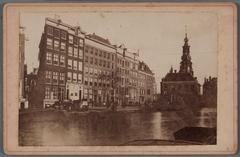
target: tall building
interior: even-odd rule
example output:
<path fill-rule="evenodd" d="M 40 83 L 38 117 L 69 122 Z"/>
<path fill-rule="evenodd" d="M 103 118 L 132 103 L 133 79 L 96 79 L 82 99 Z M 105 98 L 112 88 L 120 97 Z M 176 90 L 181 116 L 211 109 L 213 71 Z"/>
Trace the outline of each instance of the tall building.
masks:
<path fill-rule="evenodd" d="M 39 46 L 39 66 L 37 87 L 38 99 L 36 103 L 37 107 L 42 107 L 41 104 L 44 108 L 47 104 L 51 105 L 56 101 L 67 99 L 71 99 L 74 100 L 81 99 L 83 95 L 83 86 L 82 82 L 83 78 L 83 62 L 84 40 L 83 33 L 79 27 L 73 27 L 67 24 L 63 23 L 60 19 L 56 19 L 46 18 L 45 21 L 44 32 L 43 32 Z"/>
<path fill-rule="evenodd" d="M 119 45 L 121 46 L 117 47 L 117 58 L 116 63 L 117 69 L 118 83 L 117 81 L 118 86 L 116 92 L 116 98 L 119 104 L 133 104 L 139 102 L 139 98 L 138 81 L 138 67 L 139 61 L 136 55 L 134 55 L 134 53 L 129 52 L 125 46 L 123 45 Z"/>
<path fill-rule="evenodd" d="M 134 54 L 136 53 L 132 53 L 128 51 L 126 51 L 124 55 L 125 57 L 125 78 L 126 96 L 126 102 L 127 104 L 131 104 L 138 103 L 139 101 L 139 95 L 138 78 L 138 72 L 139 60 L 137 55 Z"/>
<path fill-rule="evenodd" d="M 196 77 L 194 77 L 194 73 L 193 71 L 190 53 L 190 47 L 188 44 L 189 38 L 188 40 L 187 33 L 184 39 L 183 51 L 180 64 L 180 69 L 178 72 L 171 67 L 170 71 L 168 72 L 164 78 L 162 78 L 161 87 L 161 94 L 167 96 L 171 96 L 171 97 L 177 94 L 180 95 L 199 95 L 200 93 L 200 85 Z"/>
<path fill-rule="evenodd" d="M 108 102 L 112 99 L 113 95 L 112 96 L 113 91 L 112 84 L 112 76 L 114 73 L 116 69 L 115 65 L 116 53 L 116 48 L 110 43 L 108 39 L 105 39 L 93 33 L 94 34 L 89 34 L 85 36 L 85 40 L 84 63 L 84 98 L 88 99 L 89 101 L 93 101 L 95 105 L 101 104 L 104 102 Z"/>
<path fill-rule="evenodd" d="M 139 100 L 140 104 L 144 104 L 146 102 L 150 102 L 154 101 L 155 96 L 156 92 L 155 79 L 154 74 L 150 69 L 147 64 L 142 61 L 140 62 L 139 63 L 138 69 L 139 71 L 138 77 L 139 79 Z"/>

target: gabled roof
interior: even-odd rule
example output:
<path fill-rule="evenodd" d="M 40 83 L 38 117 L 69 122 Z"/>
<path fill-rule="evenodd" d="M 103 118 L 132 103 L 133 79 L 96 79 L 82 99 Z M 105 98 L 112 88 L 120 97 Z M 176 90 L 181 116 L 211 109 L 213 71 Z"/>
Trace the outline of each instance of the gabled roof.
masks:
<path fill-rule="evenodd" d="M 153 73 L 147 64 L 142 61 L 139 62 L 138 70 L 141 71 L 151 74 L 153 74 Z"/>
<path fill-rule="evenodd" d="M 93 34 L 89 34 L 87 35 L 88 37 L 99 41 L 106 44 L 111 45 L 111 42 L 110 44 L 109 40 L 97 35 L 94 33 Z"/>

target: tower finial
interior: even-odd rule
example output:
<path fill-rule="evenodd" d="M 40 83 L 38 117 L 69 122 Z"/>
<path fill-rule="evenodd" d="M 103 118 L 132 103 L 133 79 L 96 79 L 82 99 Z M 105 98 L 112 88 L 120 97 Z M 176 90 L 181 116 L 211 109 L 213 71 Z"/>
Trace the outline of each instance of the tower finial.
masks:
<path fill-rule="evenodd" d="M 185 37 L 187 37 L 187 25 L 185 25 Z"/>
<path fill-rule="evenodd" d="M 185 25 L 185 36 L 184 41 L 187 42 L 188 42 L 187 31 L 187 25 Z"/>
<path fill-rule="evenodd" d="M 169 72 L 172 73 L 173 73 L 173 69 L 172 64 Z"/>

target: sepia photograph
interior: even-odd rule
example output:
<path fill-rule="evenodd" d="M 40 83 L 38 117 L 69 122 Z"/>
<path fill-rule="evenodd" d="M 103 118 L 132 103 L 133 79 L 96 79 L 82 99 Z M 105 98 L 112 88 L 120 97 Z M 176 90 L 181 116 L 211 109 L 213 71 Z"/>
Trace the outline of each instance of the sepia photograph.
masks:
<path fill-rule="evenodd" d="M 225 110 L 229 113 L 234 112 L 235 99 L 225 99 L 233 104 L 231 105 L 219 100 L 224 97 L 236 95 L 225 90 L 224 83 L 227 79 L 225 75 L 231 75 L 229 83 L 234 84 L 236 64 L 226 66 L 223 55 L 228 54 L 223 49 L 223 41 L 233 38 L 224 47 L 230 47 L 235 42 L 234 33 L 226 36 L 227 21 L 233 18 L 232 33 L 234 29 L 234 5 L 226 3 L 219 6 L 210 5 L 206 7 L 199 5 L 166 5 L 165 8 L 160 5 L 149 4 L 136 6 L 127 4 L 109 5 L 81 4 L 77 7 L 61 5 L 50 10 L 51 5 L 35 6 L 36 10 L 29 5 L 11 6 L 19 9 L 14 26 L 17 43 L 15 47 L 18 63 L 10 63 L 15 65 L 14 72 L 7 74 L 16 76 L 17 81 L 13 81 L 16 88 L 12 89 L 16 92 L 15 96 L 17 101 L 14 106 L 14 115 L 16 120 L 14 147 L 19 148 L 58 148 L 87 146 L 91 152 L 91 147 L 98 146 L 98 150 L 107 147 L 109 152 L 112 146 L 127 148 L 126 146 L 136 146 L 140 149 L 149 146 L 157 146 L 168 146 L 172 148 L 179 146 L 194 146 L 215 148 L 222 144 L 223 128 L 221 123 L 231 121 L 229 128 L 234 131 L 235 120 L 219 120 L 219 113 L 223 118 L 224 107 L 229 105 L 232 110 Z M 221 16 L 224 20 L 226 27 L 220 26 Z M 230 90 L 234 91 L 235 87 L 228 84 Z M 5 43 L 9 44 L 10 32 Z M 232 52 L 232 56 L 236 55 L 234 46 Z M 236 61 L 232 58 L 228 64 Z M 6 18 L 6 23 L 12 19 Z M 10 56 L 4 56 L 9 60 Z M 229 74 L 223 72 L 229 70 Z M 222 67 L 218 64 L 222 62 Z M 10 83 L 12 79 L 7 79 Z"/>

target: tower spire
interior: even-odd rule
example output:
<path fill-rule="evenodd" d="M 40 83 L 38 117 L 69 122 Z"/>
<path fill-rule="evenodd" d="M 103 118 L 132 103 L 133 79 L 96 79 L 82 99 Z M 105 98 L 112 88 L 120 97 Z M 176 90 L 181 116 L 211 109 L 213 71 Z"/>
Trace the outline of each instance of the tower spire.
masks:
<path fill-rule="evenodd" d="M 188 44 L 188 40 L 187 33 L 185 32 L 185 36 L 184 41 L 185 42 L 182 48 L 183 48 L 183 52 L 182 50 L 183 53 L 181 58 L 182 60 L 180 64 L 180 71 L 178 72 L 183 73 L 191 73 L 189 74 L 193 75 L 192 63 L 191 61 L 190 50 L 190 46 Z M 186 27 L 185 25 L 185 30 L 186 32 Z"/>

